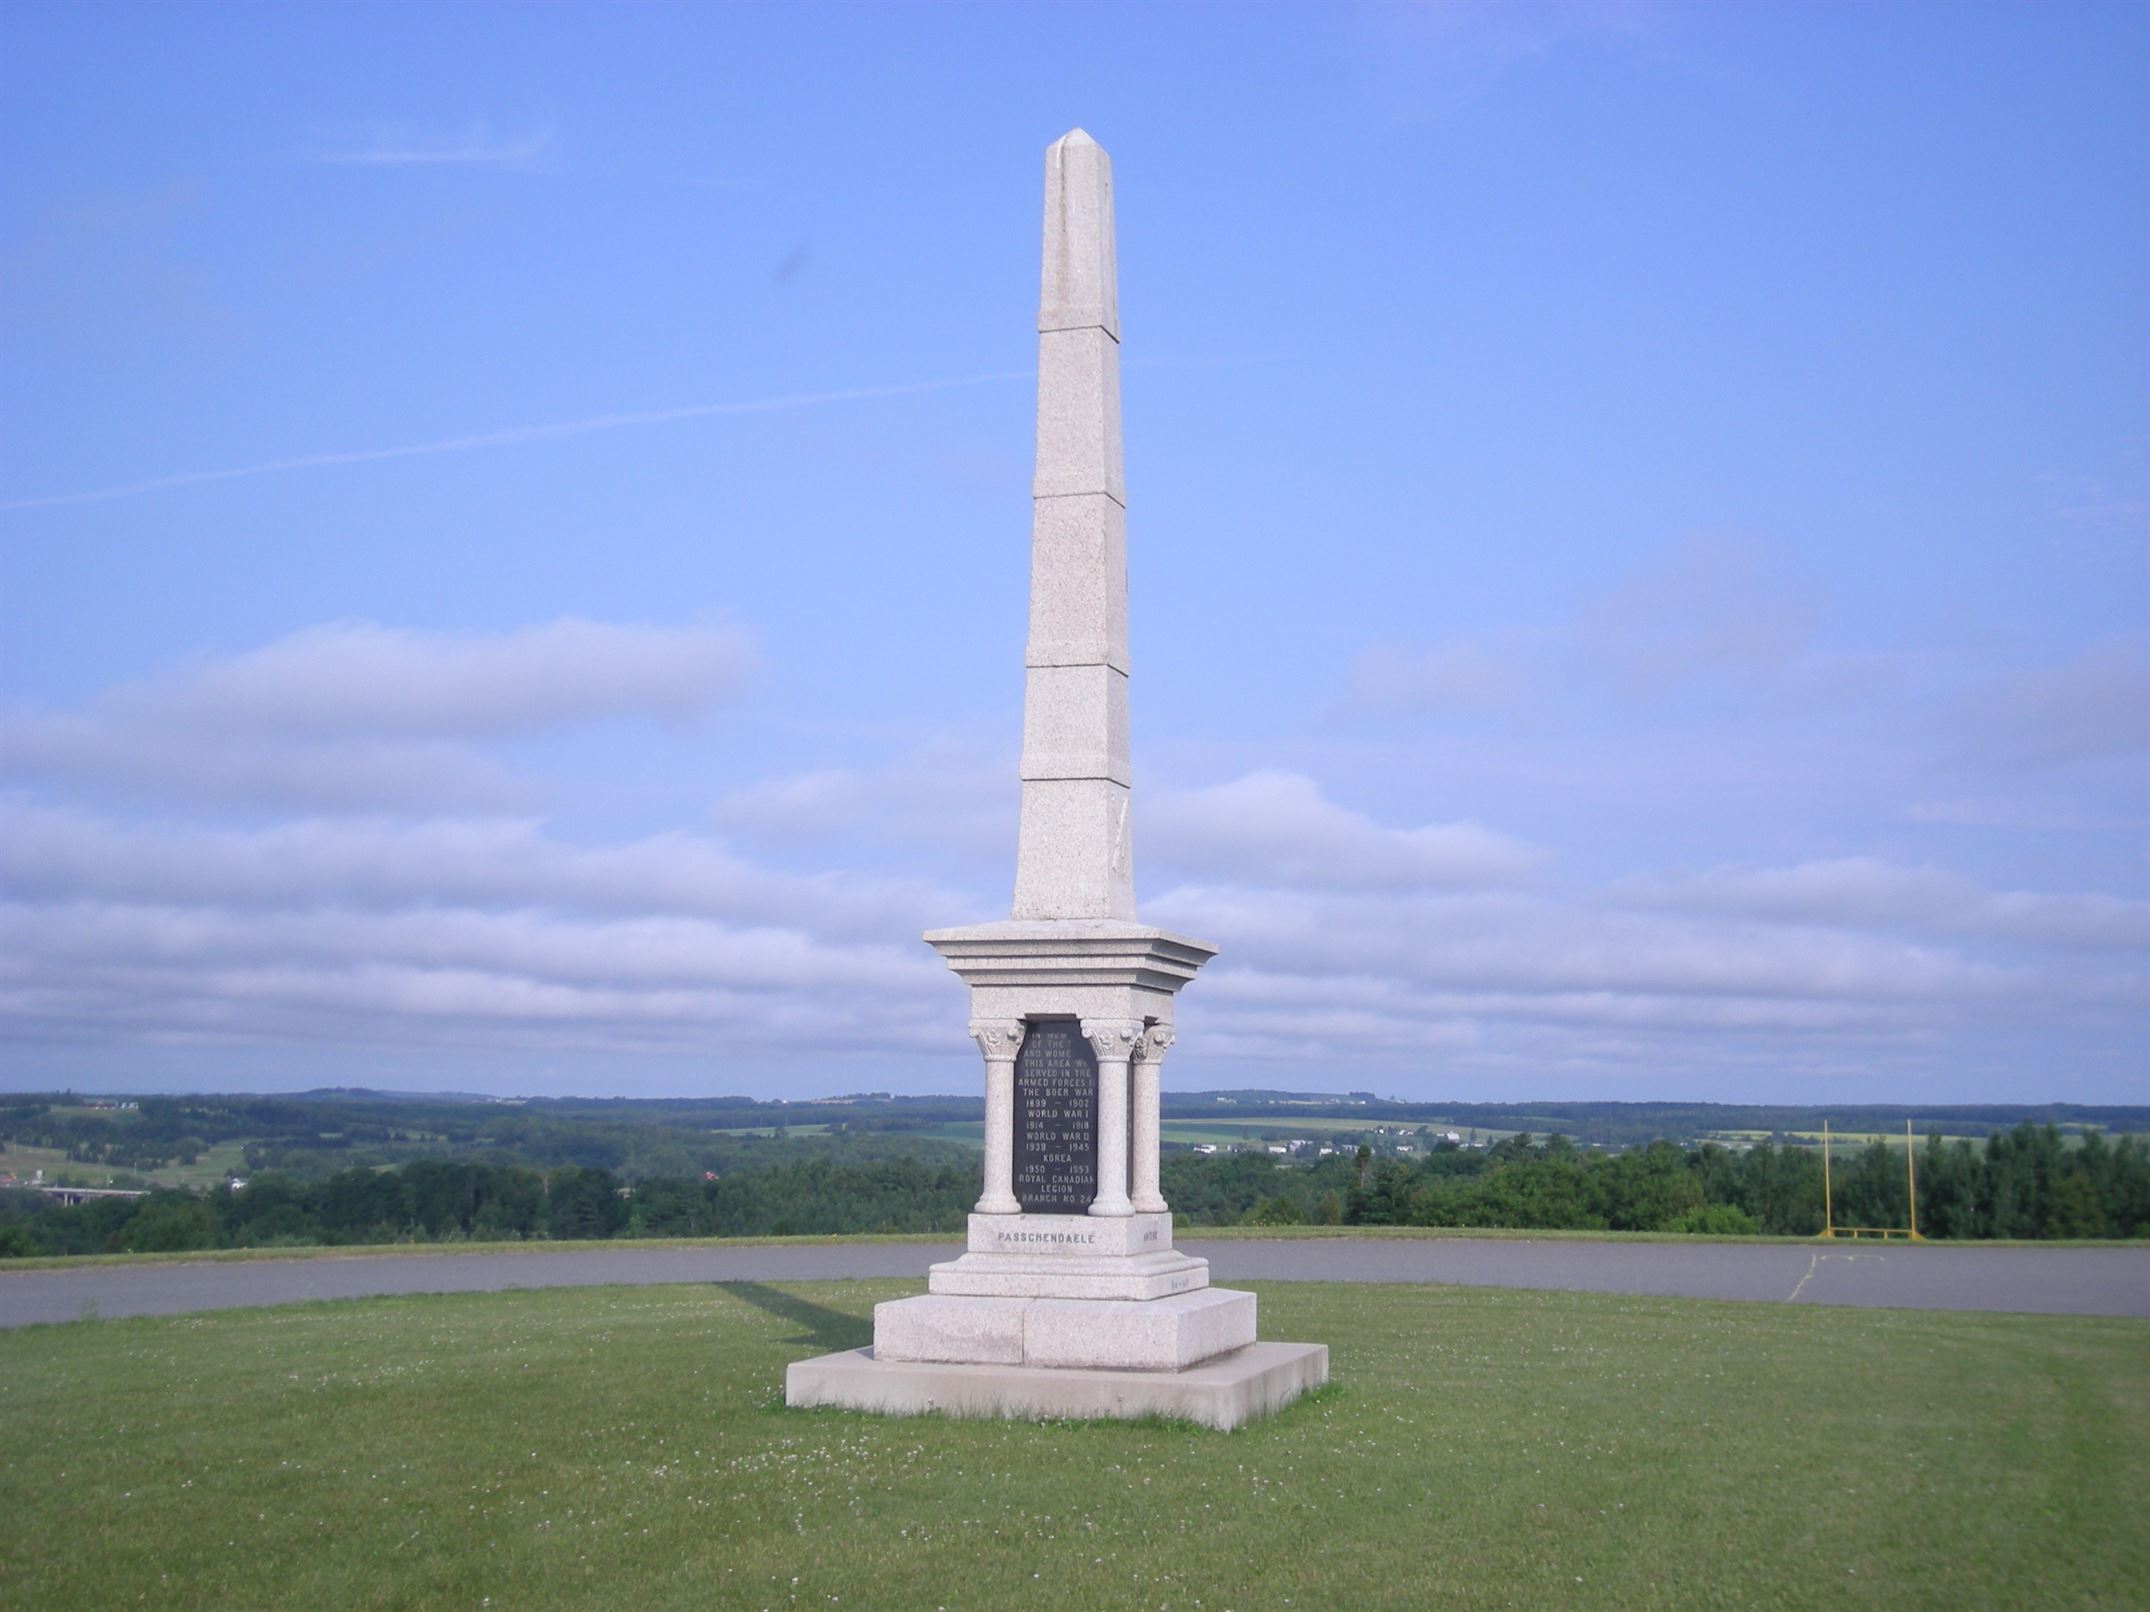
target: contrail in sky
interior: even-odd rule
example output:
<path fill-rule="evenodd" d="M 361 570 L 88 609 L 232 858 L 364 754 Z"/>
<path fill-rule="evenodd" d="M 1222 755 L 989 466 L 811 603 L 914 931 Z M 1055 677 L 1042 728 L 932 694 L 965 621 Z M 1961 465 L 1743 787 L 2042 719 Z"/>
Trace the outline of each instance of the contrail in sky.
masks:
<path fill-rule="evenodd" d="M 699 404 L 668 409 L 618 413 L 565 422 L 516 427 L 422 443 L 363 450 L 314 453 L 225 469 L 185 472 L 99 489 L 0 501 L 0 513 L 111 500 L 191 485 L 248 478 L 295 470 L 463 452 L 708 417 L 779 412 L 835 403 L 903 396 L 1033 377 L 1033 370 L 988 373 L 958 378 L 808 393 L 765 399 Z"/>

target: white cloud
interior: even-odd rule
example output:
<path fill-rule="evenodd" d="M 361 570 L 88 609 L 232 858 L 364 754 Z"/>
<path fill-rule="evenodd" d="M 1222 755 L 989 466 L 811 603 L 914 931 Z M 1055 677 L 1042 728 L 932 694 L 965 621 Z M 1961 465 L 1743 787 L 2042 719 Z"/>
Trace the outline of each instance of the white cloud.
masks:
<path fill-rule="evenodd" d="M 1447 989 L 1644 994 L 1935 1003 L 2038 991 L 2046 982 L 2026 972 L 1898 937 L 1609 908 L 1584 897 L 1498 893 L 1466 895 L 1302 892 L 1221 887 L 1183 887 L 1148 905 L 1152 916 L 1221 945 L 1228 957 L 1293 973 L 1380 977 Z"/>
<path fill-rule="evenodd" d="M 1492 711 L 1521 705 L 1539 679 L 1518 645 L 1496 646 L 1478 639 L 1461 639 L 1421 649 L 1407 649 L 1392 645 L 1375 646 L 1362 653 L 1353 665 L 1349 700 L 1352 705 L 1377 710 L 1456 711 Z"/>
<path fill-rule="evenodd" d="M 1625 883 L 1608 892 L 1533 890 L 1283 889 L 1224 883 L 1182 886 L 1145 905 L 1145 917 L 1219 945 L 1221 953 L 1181 1004 L 1182 1041 L 1211 1055 L 1303 1067 L 1307 1084 L 1390 1088 L 1388 1071 L 1421 1092 L 1635 1092 L 1707 1095 L 1733 1070 L 1748 1084 L 1893 1075 L 1920 1081 L 1964 1078 L 1991 1046 L 2023 1035 L 2090 1048 L 2141 1025 L 2148 982 L 2137 954 L 2074 950 L 2116 938 L 2101 926 L 2121 915 L 2097 903 L 2031 906 L 2041 898 L 1981 895 L 1980 928 L 1943 929 L 1924 920 L 1940 904 L 1962 902 L 1968 882 L 1911 869 L 1851 902 L 1864 925 L 1813 922 L 1814 891 L 1795 901 L 1734 899 L 1702 878 L 1713 900 L 1642 905 L 1638 897 L 1697 888 L 1669 878 L 1647 892 Z M 2059 1078 L 2118 1078 L 2127 1055 L 2092 1052 Z"/>
<path fill-rule="evenodd" d="M 0 1018 L 15 1045 L 446 1049 L 479 1060 L 569 1049 L 592 1055 L 792 1060 L 892 1054 L 930 1060 L 960 1087 L 962 992 L 914 936 L 978 905 L 974 891 L 854 873 L 783 873 L 703 836 L 669 833 L 611 845 L 572 845 L 535 822 L 500 819 L 310 819 L 248 829 L 115 821 L 75 811 L 0 801 Z M 1337 865 L 1258 852 L 1239 871 L 1278 882 L 1182 884 L 1145 904 L 1145 916 L 1223 947 L 1180 1006 L 1186 1059 L 1210 1078 L 1236 1064 L 1273 1067 L 1287 1083 L 1342 1087 L 1449 1079 L 1477 1093 L 1650 1075 L 1651 1091 L 1708 1090 L 1714 1073 L 1926 1068 L 1996 1032 L 2120 1034 L 2140 1020 L 2144 981 L 2137 957 L 2053 946 L 2097 942 L 2106 908 L 2063 904 L 2011 929 L 2002 951 L 1962 915 L 2006 927 L 2036 898 L 1985 894 L 1951 873 L 1871 865 L 1673 875 L 1604 892 L 1451 888 L 1371 876 L 1380 867 L 1413 872 L 1422 849 L 1347 813 L 1340 834 L 1371 833 L 1371 847 Z M 1284 797 L 1316 800 L 1310 834 L 1339 809 L 1296 785 Z"/>
<path fill-rule="evenodd" d="M 1695 535 L 1646 558 L 1624 582 L 1582 610 L 1571 629 L 1587 677 L 1608 670 L 1638 693 L 1655 694 L 1700 679 L 1784 666 L 1810 642 L 1820 617 L 1819 602 L 1770 546 L 1750 536 Z"/>
<path fill-rule="evenodd" d="M 1012 870 L 1019 796 L 1015 754 L 979 758 L 978 747 L 930 742 L 883 766 L 864 768 L 828 768 L 762 780 L 727 793 L 712 806 L 711 819 L 719 829 L 762 844 L 789 846 L 862 842 L 948 849 L 990 863 L 997 872 Z"/>
<path fill-rule="evenodd" d="M 731 631 L 564 622 L 496 635 L 413 633 L 365 624 L 326 627 L 118 688 L 73 712 L 17 717 L 0 729 L 14 771 L 77 782 L 105 768 L 182 806 L 178 792 L 272 810 L 244 823 L 107 816 L 23 794 L 0 796 L 0 1019 L 17 1068 L 29 1048 L 388 1049 L 506 1067 L 559 1051 L 593 1058 L 759 1059 L 765 1071 L 894 1053 L 963 1087 L 962 992 L 916 934 L 997 906 L 1013 845 L 1014 767 L 934 742 L 879 766 L 814 769 L 732 788 L 710 810 L 719 834 L 673 830 L 593 843 L 471 801 L 512 798 L 516 784 L 487 746 L 567 724 L 699 717 L 734 696 L 748 649 Z M 2094 1070 L 2118 1069 L 2143 1018 L 2146 903 L 2117 896 L 1990 889 L 1955 871 L 1858 856 L 1592 880 L 1525 840 L 1473 821 L 1395 826 L 1344 804 L 1309 773 L 1266 769 L 1198 788 L 1139 793 L 1135 831 L 1148 917 L 1223 948 L 1183 1002 L 1175 1078 L 1225 1084 L 1251 1064 L 1287 1084 L 1454 1090 L 1710 1092 L 1732 1070 L 1746 1083 L 1957 1074 L 2012 1038 L 2078 1048 Z M 875 865 L 954 870 L 943 878 L 869 872 Z"/>
<path fill-rule="evenodd" d="M 1297 773 L 1263 771 L 1207 788 L 1163 792 L 1142 802 L 1136 822 L 1136 852 L 1183 874 L 1219 874 L 1254 885 L 1334 889 L 1458 887 L 1506 883 L 1526 876 L 1546 858 L 1543 851 L 1469 821 L 1394 830 L 1327 799 L 1313 780 Z"/>
<path fill-rule="evenodd" d="M 777 1057 L 834 1050 L 960 1054 L 961 991 L 915 935 L 960 898 L 923 885 L 833 875 L 791 876 L 744 863 L 710 840 L 674 834 L 600 848 L 566 845 L 531 823 L 308 821 L 255 830 L 115 823 L 81 814 L 10 804 L 0 817 L 0 1015 L 17 1045 L 87 1039 L 126 1045 L 285 1043 L 318 1047 L 444 1045 L 485 1053 L 538 1044 L 602 1051 Z"/>
<path fill-rule="evenodd" d="M 2067 661 L 2019 674 L 1982 699 L 1971 721 L 1987 753 L 2008 765 L 2047 766 L 2150 754 L 2150 639 L 2124 638 L 2093 646 Z"/>
<path fill-rule="evenodd" d="M 837 873 L 790 874 L 743 859 L 712 838 L 673 832 L 613 845 L 580 846 L 552 837 L 535 821 L 504 819 L 305 819 L 254 830 L 166 824 L 123 824 L 85 813 L 0 802 L 0 888 L 45 902 L 79 899 L 263 911 L 283 907 L 555 909 L 598 914 L 676 914 L 850 936 L 914 932 L 972 899 L 924 881 Z"/>
<path fill-rule="evenodd" d="M 288 807 L 500 807 L 524 794 L 504 768 L 465 743 L 628 717 L 680 720 L 710 713 L 735 697 L 752 662 L 752 643 L 736 628 L 606 624 L 570 618 L 504 633 L 421 632 L 358 621 L 313 627 L 238 656 L 198 660 L 110 690 L 77 713 L 21 712 L 0 718 L 0 776 L 57 778 L 196 799 L 253 801 Z"/>
<path fill-rule="evenodd" d="M 1981 937 L 2029 944 L 2138 949 L 2150 948 L 2150 902 L 2094 893 L 1989 892 L 1962 875 L 1932 867 L 1901 867 L 1870 856 L 1808 862 L 1784 868 L 1731 868 L 1626 881 L 1617 894 L 1638 905 L 1733 913 L 1796 923 L 1865 928 L 1903 928 L 1922 933 Z"/>
<path fill-rule="evenodd" d="M 310 627 L 247 654 L 202 663 L 112 691 L 101 705 L 117 721 L 316 738 L 351 735 L 466 737 L 528 732 L 623 714 L 683 718 L 705 713 L 737 693 L 752 659 L 747 636 L 731 628 L 624 625 L 565 618 L 498 634 L 414 631 L 359 621 Z"/>
<path fill-rule="evenodd" d="M 1428 644 L 1376 644 L 1362 653 L 1352 665 L 1346 704 L 1359 710 L 1453 714 L 1598 705 L 1610 695 L 1625 704 L 1696 690 L 1721 693 L 1730 678 L 1751 697 L 1755 681 L 1820 682 L 1848 695 L 1868 692 L 1894 665 L 1877 668 L 1876 658 L 1823 654 L 1811 646 L 1822 613 L 1819 596 L 1772 546 L 1755 537 L 1736 534 L 1696 534 L 1642 555 L 1623 577 L 1558 622 L 1466 635 Z"/>
<path fill-rule="evenodd" d="M 529 789 L 498 763 L 459 744 L 394 740 L 281 741 L 220 735 L 207 739 L 186 730 L 98 717 L 31 715 L 0 719 L 0 778 L 39 778 L 172 800 L 249 803 L 284 809 L 495 809 L 527 803 Z"/>

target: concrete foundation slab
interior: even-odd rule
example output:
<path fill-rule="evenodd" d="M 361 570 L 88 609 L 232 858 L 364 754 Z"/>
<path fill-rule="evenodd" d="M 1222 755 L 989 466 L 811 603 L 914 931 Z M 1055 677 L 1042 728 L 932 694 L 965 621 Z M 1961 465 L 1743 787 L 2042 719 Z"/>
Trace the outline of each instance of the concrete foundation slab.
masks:
<path fill-rule="evenodd" d="M 876 1359 L 867 1348 L 795 1362 L 786 1373 L 786 1404 L 791 1407 L 832 1406 L 890 1415 L 935 1414 L 1023 1419 L 1176 1417 L 1225 1432 L 1273 1412 L 1329 1378 L 1326 1345 L 1269 1342 L 1255 1344 L 1181 1372 L 1139 1372 L 888 1361 Z"/>

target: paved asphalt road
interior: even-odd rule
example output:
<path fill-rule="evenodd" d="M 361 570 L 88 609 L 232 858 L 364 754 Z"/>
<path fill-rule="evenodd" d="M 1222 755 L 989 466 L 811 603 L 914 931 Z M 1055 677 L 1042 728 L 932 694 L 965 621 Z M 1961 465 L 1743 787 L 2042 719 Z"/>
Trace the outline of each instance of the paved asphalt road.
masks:
<path fill-rule="evenodd" d="M 1834 1246 L 1483 1239 L 1387 1240 L 1204 1241 L 1194 1236 L 1178 1246 L 1211 1259 L 1213 1279 L 1438 1283 L 1834 1305 L 2150 1317 L 2150 1248 L 2049 1249 L 1960 1246 Z M 465 1292 L 565 1286 L 924 1276 L 928 1265 L 960 1252 L 955 1245 L 853 1244 L 400 1255 L 0 1272 L 0 1327 L 101 1316 L 166 1315 L 206 1310 L 415 1292 Z"/>

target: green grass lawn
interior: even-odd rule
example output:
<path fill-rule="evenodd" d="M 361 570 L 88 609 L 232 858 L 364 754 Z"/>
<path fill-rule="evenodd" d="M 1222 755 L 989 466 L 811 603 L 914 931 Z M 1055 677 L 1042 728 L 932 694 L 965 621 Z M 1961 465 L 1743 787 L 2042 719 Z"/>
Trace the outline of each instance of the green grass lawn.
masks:
<path fill-rule="evenodd" d="M 0 1333 L 0 1605 L 31 1607 L 1132 1607 L 1721 1606 L 2140 1607 L 2150 1580 L 2150 1327 L 2138 1322 L 1805 1308 L 1424 1287 L 1261 1286 L 1264 1335 L 1329 1342 L 1336 1386 L 1273 1420 L 1225 1437 L 1170 1424 L 1012 1424 L 783 1411 L 779 1385 L 788 1360 L 868 1340 L 870 1305 L 915 1283 L 828 1283 L 566 1290 L 388 1299 L 156 1320 L 81 1323 Z"/>

